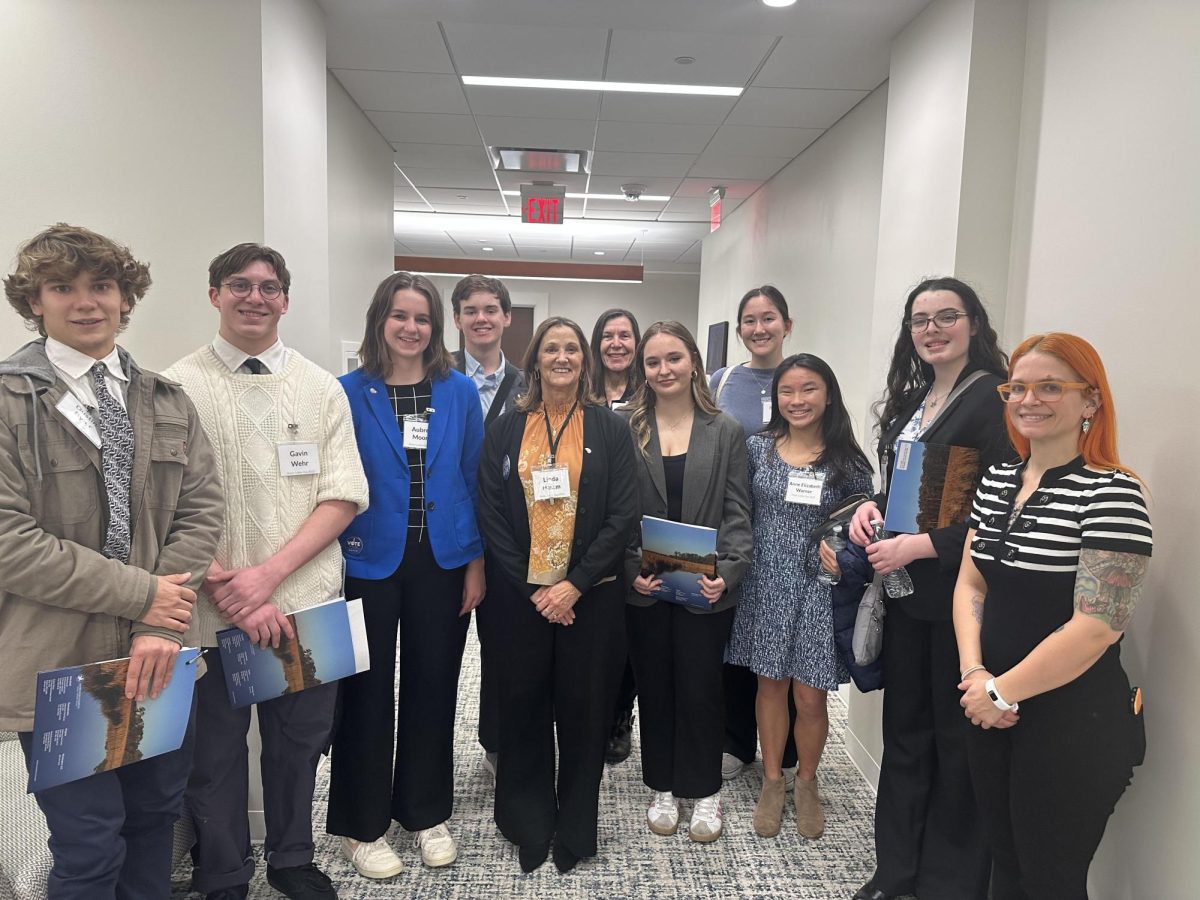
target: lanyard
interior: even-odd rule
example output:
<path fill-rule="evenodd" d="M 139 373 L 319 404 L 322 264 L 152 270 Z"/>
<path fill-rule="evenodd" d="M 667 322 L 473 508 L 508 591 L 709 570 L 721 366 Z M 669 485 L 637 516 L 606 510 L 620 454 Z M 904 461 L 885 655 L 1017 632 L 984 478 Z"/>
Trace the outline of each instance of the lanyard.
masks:
<path fill-rule="evenodd" d="M 543 403 L 543 410 L 545 425 L 549 443 L 550 455 L 550 464 L 554 465 L 556 461 L 556 454 L 563 435 L 572 416 L 578 405 L 578 400 L 576 400 L 568 412 L 559 430 L 557 438 L 553 433 L 548 413 Z"/>

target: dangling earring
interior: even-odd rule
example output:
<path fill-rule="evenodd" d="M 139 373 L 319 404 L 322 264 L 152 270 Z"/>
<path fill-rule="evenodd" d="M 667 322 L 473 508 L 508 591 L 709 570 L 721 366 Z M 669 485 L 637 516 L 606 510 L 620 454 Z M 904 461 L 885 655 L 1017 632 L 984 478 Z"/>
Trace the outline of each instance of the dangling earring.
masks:
<path fill-rule="evenodd" d="M 1083 434 L 1087 434 L 1091 426 L 1091 422 L 1090 418 L 1084 418 L 1081 425 L 1081 429 Z"/>

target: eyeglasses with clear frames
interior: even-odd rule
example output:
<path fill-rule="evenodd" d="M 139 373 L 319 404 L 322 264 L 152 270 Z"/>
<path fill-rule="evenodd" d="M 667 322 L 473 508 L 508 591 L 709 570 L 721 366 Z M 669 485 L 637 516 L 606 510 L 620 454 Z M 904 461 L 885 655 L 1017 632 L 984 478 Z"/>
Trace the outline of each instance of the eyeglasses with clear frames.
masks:
<path fill-rule="evenodd" d="M 997 386 L 997 390 L 1004 402 L 1013 403 L 1022 401 L 1031 390 L 1035 398 L 1044 403 L 1054 403 L 1060 401 L 1068 389 L 1090 389 L 1092 385 L 1081 382 L 1067 382 L 1055 380 L 1046 380 L 1030 383 L 1015 381 Z"/>
<path fill-rule="evenodd" d="M 255 287 L 264 301 L 276 300 L 283 292 L 282 286 L 277 282 L 270 281 L 257 283 L 242 279 L 231 279 L 222 283 L 228 288 L 231 295 L 237 299 L 247 299 Z"/>
<path fill-rule="evenodd" d="M 913 333 L 921 333 L 927 330 L 931 322 L 935 323 L 940 329 L 947 329 L 953 327 L 960 318 L 970 318 L 969 314 L 955 310 L 942 310 L 932 316 L 918 315 L 912 317 L 906 323 Z"/>

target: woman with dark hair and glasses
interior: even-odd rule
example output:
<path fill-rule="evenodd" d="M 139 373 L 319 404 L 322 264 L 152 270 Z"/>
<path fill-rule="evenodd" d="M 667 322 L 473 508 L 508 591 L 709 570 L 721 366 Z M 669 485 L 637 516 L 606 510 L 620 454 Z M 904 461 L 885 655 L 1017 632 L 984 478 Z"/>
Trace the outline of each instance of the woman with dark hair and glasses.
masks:
<path fill-rule="evenodd" d="M 758 835 L 772 838 L 779 833 L 786 794 L 781 762 L 789 730 L 788 693 L 795 698 L 796 715 L 793 733 L 799 757 L 793 793 L 798 834 L 812 840 L 822 836 L 825 824 L 815 777 L 828 732 L 827 692 L 850 678 L 836 651 L 830 586 L 817 578 L 821 570 L 840 575 L 836 554 L 824 541 L 814 544 L 809 535 L 849 496 L 871 491 L 871 466 L 855 439 L 836 377 L 826 362 L 810 353 L 788 356 L 774 372 L 772 387 L 772 415 L 765 430 L 746 439 L 753 507 L 754 559 L 745 579 L 726 656 L 729 662 L 755 672 L 758 681 L 756 711 L 764 774 L 760 797 L 753 816 L 753 827 Z"/>
<path fill-rule="evenodd" d="M 970 769 L 993 854 L 991 900 L 1087 900 L 1087 872 L 1107 821 L 1141 759 L 1145 740 L 1138 691 L 1132 691 L 1120 660 L 1120 641 L 1142 592 L 1152 548 L 1152 531 L 1139 480 L 1117 457 L 1115 406 L 1101 359 L 1089 342 L 1070 334 L 1052 333 L 1028 337 L 1013 353 L 1008 382 L 998 389 L 1006 404 L 1006 425 L 1021 462 L 991 467 L 976 495 L 954 598 L 963 708 L 973 727 L 967 731 Z"/>
<path fill-rule="evenodd" d="M 540 867 L 551 851 L 560 873 L 597 853 L 598 794 L 618 675 L 625 655 L 623 561 L 637 515 L 633 447 L 628 423 L 591 398 L 587 346 L 581 327 L 567 318 L 551 317 L 536 329 L 523 362 L 528 392 L 488 430 L 479 470 L 480 522 L 485 536 L 489 594 L 501 673 L 501 721 L 495 805 L 496 823 L 505 837 L 519 846 L 519 862 L 525 873 Z"/>
<path fill-rule="evenodd" d="M 397 271 L 381 282 L 367 311 L 365 334 L 359 353 L 362 367 L 340 378 L 349 399 L 359 451 L 368 480 L 371 505 L 341 535 L 348 598 L 362 598 L 372 668 L 341 682 L 341 717 L 334 736 L 327 828 L 342 837 L 342 849 L 362 876 L 390 878 L 403 868 L 385 836 L 393 818 L 414 835 L 425 866 L 440 867 L 456 860 L 458 848 L 447 827 L 454 801 L 453 741 L 459 671 L 471 611 L 484 596 L 483 546 L 476 520 L 476 476 L 484 432 L 478 394 L 470 379 L 453 369 L 443 341 L 443 306 L 436 287 L 424 276 Z M 397 718 L 394 694 L 398 626 L 400 683 Z"/>
<path fill-rule="evenodd" d="M 651 573 L 642 574 L 641 530 L 627 552 L 626 577 L 629 584 L 626 613 L 630 650 L 640 688 L 642 779 L 654 793 L 647 815 L 648 826 L 655 834 L 670 835 L 678 831 L 680 797 L 694 799 L 688 834 L 693 841 L 712 842 L 723 833 L 720 800 L 723 736 L 722 665 L 742 576 L 752 556 L 745 441 L 740 424 L 715 408 L 705 381 L 701 357 L 693 337 L 681 323 L 671 321 L 652 324 L 638 347 L 636 364 L 643 382 L 627 409 L 638 453 L 636 478 L 642 515 L 716 529 L 716 574 L 688 576 L 708 606 L 699 609 L 661 600 L 652 594 L 664 581 Z"/>
<path fill-rule="evenodd" d="M 1002 404 L 996 390 L 1006 370 L 1006 358 L 975 290 L 956 278 L 945 277 L 921 281 L 907 297 L 882 400 L 876 407 L 879 427 L 878 451 L 883 490 L 857 510 L 848 529 L 851 540 L 864 547 L 877 574 L 885 575 L 905 566 L 915 588 L 910 596 L 888 600 L 883 635 L 883 753 L 875 813 L 876 872 L 854 896 L 855 900 L 879 900 L 916 892 L 923 898 L 982 900 L 986 897 L 989 859 L 972 792 L 966 760 L 966 730 L 958 704 L 959 671 L 950 603 L 967 529 L 965 520 L 919 534 L 903 534 L 874 542 L 873 521 L 883 519 L 899 441 L 918 441 L 978 449 L 983 468 L 1014 456 L 1004 428 Z"/>

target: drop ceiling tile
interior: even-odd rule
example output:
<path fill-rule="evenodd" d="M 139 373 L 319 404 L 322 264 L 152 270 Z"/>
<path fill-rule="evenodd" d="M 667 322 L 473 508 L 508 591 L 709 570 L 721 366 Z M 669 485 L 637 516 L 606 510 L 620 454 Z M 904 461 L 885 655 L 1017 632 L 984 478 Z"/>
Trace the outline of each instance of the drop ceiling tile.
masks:
<path fill-rule="evenodd" d="M 476 118 L 485 142 L 490 146 L 503 146 L 569 150 L 591 150 L 595 131 L 595 123 L 589 120 L 483 116 L 478 114 Z"/>
<path fill-rule="evenodd" d="M 505 215 L 506 209 L 498 200 L 494 202 L 484 202 L 475 204 L 465 203 L 431 202 L 437 212 L 448 214 L 479 215 Z"/>
<path fill-rule="evenodd" d="M 677 262 L 694 263 L 701 263 L 702 242 L 698 241 L 695 244 L 676 259 Z"/>
<path fill-rule="evenodd" d="M 413 202 L 396 200 L 398 201 L 394 201 L 393 211 L 416 212 L 429 212 L 429 206 L 420 202 Z"/>
<path fill-rule="evenodd" d="M 451 50 L 459 71 L 463 74 L 524 77 L 583 79 L 600 79 L 604 72 L 604 58 L 608 35 L 605 28 L 534 26 L 515 26 L 460 22 L 447 22 L 444 26 Z"/>
<path fill-rule="evenodd" d="M 600 118 L 605 121 L 699 124 L 720 124 L 734 107 L 738 98 L 677 95 L 661 95 L 618 93 L 605 93 L 601 107 Z"/>
<path fill-rule="evenodd" d="M 600 93 L 590 91 L 539 90 L 535 89 L 474 86 L 465 86 L 466 95 L 473 111 L 480 115 L 555 118 L 567 118 L 595 120 L 600 101 Z"/>
<path fill-rule="evenodd" d="M 824 132 L 820 129 L 781 128 L 741 125 L 725 125 L 720 128 L 707 147 L 705 154 L 728 155 L 739 154 L 783 158 L 794 158 Z"/>
<path fill-rule="evenodd" d="M 621 185 L 631 183 L 636 183 L 645 185 L 644 193 L 651 195 L 673 195 L 681 183 L 680 177 L 651 177 L 639 175 L 626 176 L 592 175 L 588 190 L 592 193 L 619 193 Z"/>
<path fill-rule="evenodd" d="M 707 198 L 709 191 L 715 184 L 712 180 L 700 178 L 686 178 L 675 192 L 675 197 L 686 198 Z M 762 180 L 726 180 L 720 183 L 726 187 L 725 202 L 736 199 L 744 199 L 756 191 L 762 184 Z"/>
<path fill-rule="evenodd" d="M 774 36 L 765 34 L 695 33 L 669 31 L 616 29 L 612 33 L 606 75 L 608 80 L 692 84 L 742 86 L 749 80 L 774 42 Z M 686 65 L 676 64 L 675 59 L 683 56 L 693 57 L 696 62 Z"/>
<path fill-rule="evenodd" d="M 636 172 L 649 177 L 670 176 L 683 176 L 696 159 L 696 154 L 672 154 L 638 153 L 611 151 L 598 151 L 593 158 L 592 169 L 593 174 L 621 176 L 623 173 Z"/>
<path fill-rule="evenodd" d="M 766 180 L 789 162 L 790 158 L 768 157 L 745 154 L 725 153 L 706 153 L 697 160 L 688 173 L 691 177 L 722 179 L 753 179 Z"/>
<path fill-rule="evenodd" d="M 611 151 L 641 153 L 700 153 L 717 130 L 711 125 L 662 124 L 601 121 L 596 132 L 596 151 Z"/>
<path fill-rule="evenodd" d="M 666 207 L 666 211 L 675 214 L 689 214 L 693 219 L 708 218 L 710 206 L 707 198 L 675 198 Z"/>
<path fill-rule="evenodd" d="M 542 181 L 550 181 L 557 185 L 563 185 L 568 192 L 579 193 L 584 192 L 587 182 L 587 176 L 583 174 L 567 174 L 557 173 L 543 176 L 533 172 L 496 172 L 497 176 L 503 189 L 519 191 L 522 184 L 531 183 L 535 180 Z"/>
<path fill-rule="evenodd" d="M 798 89 L 750 87 L 737 102 L 728 120 L 730 124 L 827 129 L 869 93 L 859 90 Z"/>
<path fill-rule="evenodd" d="M 754 80 L 753 86 L 821 89 L 838 88 L 867 91 L 875 90 L 887 77 L 890 60 L 890 38 L 865 30 L 855 34 L 852 24 L 847 23 L 845 30 L 804 33 L 784 36 Z"/>
<path fill-rule="evenodd" d="M 489 162 L 487 154 L 482 146 L 476 146 L 412 143 L 394 144 L 395 152 L 394 157 L 396 164 L 403 169 L 407 167 L 424 168 L 436 168 L 444 170 L 464 169 L 477 171 L 481 163 L 486 166 Z"/>
<path fill-rule="evenodd" d="M 426 188 L 422 192 L 428 202 L 439 208 L 446 204 L 456 205 L 461 204 L 476 206 L 487 205 L 502 207 L 503 205 L 500 193 L 493 186 L 491 190 L 479 189 L 437 188 Z"/>
<path fill-rule="evenodd" d="M 481 145 L 481 138 L 471 115 L 447 115 L 426 113 L 371 111 L 366 114 L 388 141 L 394 143 L 423 143 Z"/>
<path fill-rule="evenodd" d="M 475 189 L 495 188 L 496 182 L 487 160 L 486 154 L 481 154 L 482 161 L 475 166 L 458 169 L 428 168 L 406 165 L 402 166 L 403 172 L 420 190 L 429 187 L 441 187 Z"/>
<path fill-rule="evenodd" d="M 660 213 L 660 209 L 637 209 L 619 210 L 601 209 L 594 207 L 590 201 L 587 209 L 586 218 L 617 221 L 628 220 L 640 221 L 641 220 L 652 221 L 657 219 Z"/>
<path fill-rule="evenodd" d="M 449 114 L 466 114 L 470 112 L 457 77 L 451 74 L 440 74 L 372 71 L 349 69 L 334 69 L 333 73 L 363 110 Z"/>
<path fill-rule="evenodd" d="M 326 64 L 329 68 L 350 68 L 432 73 L 453 73 L 453 68 L 436 22 L 418 22 L 389 14 L 343 9 L 338 16 L 327 17 Z"/>
<path fill-rule="evenodd" d="M 588 209 L 605 209 L 621 213 L 635 208 L 659 211 L 666 207 L 668 201 L 649 201 L 641 200 L 636 203 L 632 203 L 623 199 L 616 200 L 594 199 L 588 199 Z"/>

